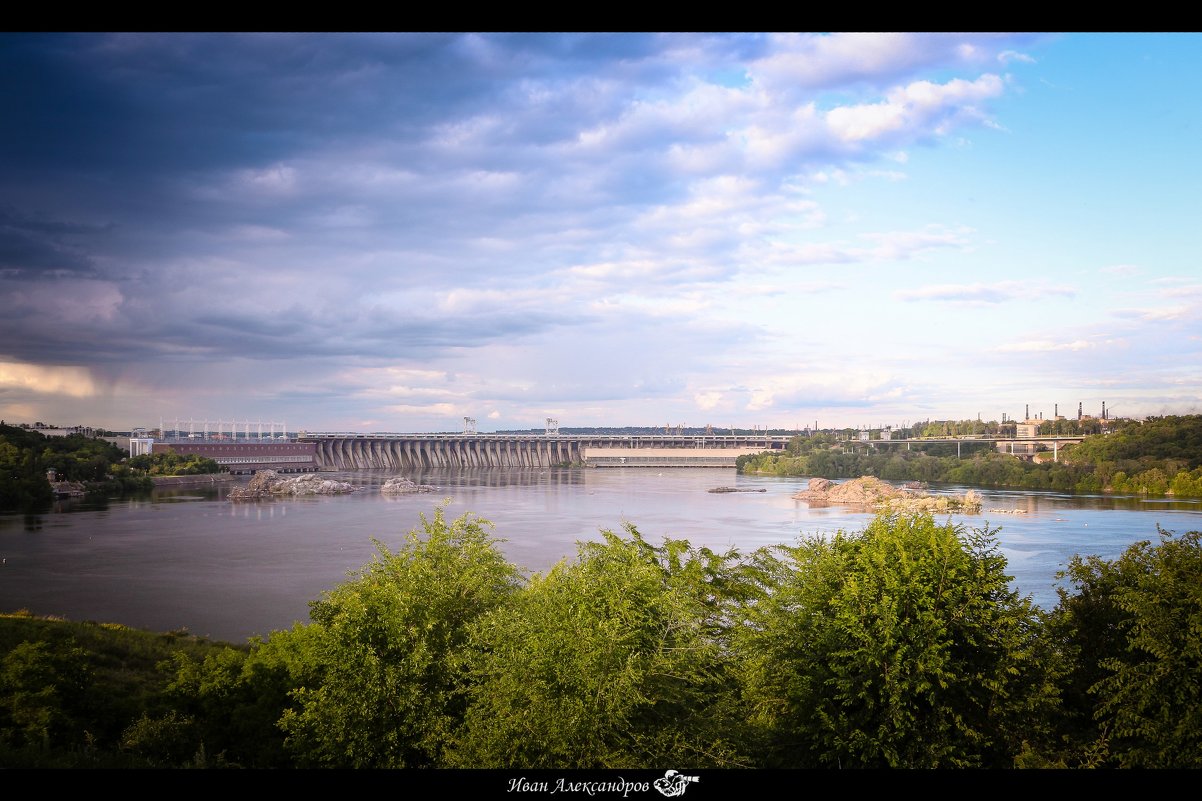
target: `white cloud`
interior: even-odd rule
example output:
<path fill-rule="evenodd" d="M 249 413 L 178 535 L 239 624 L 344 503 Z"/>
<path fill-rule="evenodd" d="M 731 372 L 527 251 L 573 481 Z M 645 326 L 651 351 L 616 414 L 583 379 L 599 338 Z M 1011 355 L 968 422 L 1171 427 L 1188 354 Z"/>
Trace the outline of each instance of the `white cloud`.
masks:
<path fill-rule="evenodd" d="M 754 378 L 746 407 L 747 411 L 763 411 L 772 410 L 779 414 L 794 415 L 798 410 L 837 406 L 866 405 L 876 400 L 901 397 L 905 394 L 888 369 L 865 359 L 856 364 L 824 364 L 817 362 L 795 367 L 797 373 Z"/>
<path fill-rule="evenodd" d="M 997 60 L 1004 65 L 1014 62 L 1029 63 L 1036 63 L 1036 59 L 1027 54 L 1013 50 L 1004 50 L 997 55 Z"/>
<path fill-rule="evenodd" d="M 97 395 L 97 386 L 88 369 L 83 367 L 38 365 L 16 362 L 0 361 L 0 389 L 18 389 L 45 395 L 64 395 L 77 398 L 91 397 Z"/>
<path fill-rule="evenodd" d="M 1137 275 L 1141 273 L 1142 269 L 1136 265 L 1126 264 L 1118 264 L 1100 268 L 1100 272 L 1110 275 L 1125 277 L 1129 277 Z"/>
<path fill-rule="evenodd" d="M 746 405 L 746 410 L 751 411 L 761 411 L 772 407 L 775 399 L 774 392 L 770 389 L 757 389 L 752 391 L 750 398 Z"/>
<path fill-rule="evenodd" d="M 756 83 L 768 90 L 779 92 L 819 89 L 856 82 L 891 83 L 899 77 L 929 64 L 950 61 L 978 60 L 983 50 L 962 36 L 896 33 L 839 33 L 828 35 L 778 35 L 773 38 L 774 53 L 750 65 L 749 71 Z"/>
<path fill-rule="evenodd" d="M 1048 340 L 1030 340 L 1020 342 L 1004 344 L 995 349 L 1000 352 L 1018 352 L 1023 353 L 1069 351 L 1075 352 L 1093 349 L 1098 347 L 1099 343 L 1085 340 L 1076 340 L 1069 342 L 1055 342 Z"/>
<path fill-rule="evenodd" d="M 1140 319 L 1146 321 L 1163 321 L 1196 318 L 1196 312 L 1189 306 L 1180 305 L 1168 307 L 1123 309 L 1113 313 L 1117 316 Z"/>
<path fill-rule="evenodd" d="M 624 314 L 631 311 L 648 318 L 666 318 L 672 320 L 687 320 L 694 319 L 712 307 L 717 299 L 698 293 L 691 293 L 683 297 L 642 296 L 630 294 L 610 296 L 590 304 L 590 308 L 605 313 L 619 313 Z"/>
<path fill-rule="evenodd" d="M 1003 81 L 996 75 L 986 74 L 974 81 L 953 79 L 943 85 L 923 80 L 890 90 L 884 102 L 838 107 L 825 114 L 826 123 L 837 139 L 847 143 L 857 143 L 902 133 L 921 134 L 931 129 L 936 133 L 946 133 L 953 119 L 966 116 L 981 119 L 983 114 L 972 104 L 1000 95 L 1004 88 Z"/>
<path fill-rule="evenodd" d="M 927 250 L 945 248 L 963 249 L 969 245 L 968 235 L 972 233 L 971 229 L 960 227 L 952 229 L 935 226 L 929 226 L 924 229 L 913 231 L 898 231 L 861 234 L 862 238 L 877 243 L 866 252 L 874 259 L 906 259 Z"/>
<path fill-rule="evenodd" d="M 1202 284 L 1195 284 L 1191 285 L 1178 286 L 1165 290 L 1163 294 L 1173 297 L 1189 297 L 1202 296 Z"/>
<path fill-rule="evenodd" d="M 464 415 L 463 408 L 452 404 L 443 402 L 423 405 L 400 404 L 383 407 L 388 412 L 399 415 L 407 415 L 427 417 L 452 418 Z"/>
<path fill-rule="evenodd" d="M 1076 294 L 1076 288 L 1065 286 L 1055 286 L 1037 282 L 1002 281 L 993 283 L 951 284 L 930 285 L 913 289 L 894 291 L 893 298 L 904 301 L 947 301 L 970 304 L 992 304 L 1019 301 L 1031 303 L 1053 296 L 1071 297 Z"/>

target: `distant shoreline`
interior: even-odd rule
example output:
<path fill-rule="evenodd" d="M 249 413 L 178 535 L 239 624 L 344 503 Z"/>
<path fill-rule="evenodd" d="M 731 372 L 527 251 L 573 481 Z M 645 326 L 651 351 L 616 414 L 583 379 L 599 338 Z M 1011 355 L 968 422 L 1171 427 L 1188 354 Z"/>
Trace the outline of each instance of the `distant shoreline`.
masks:
<path fill-rule="evenodd" d="M 219 484 L 232 483 L 241 477 L 226 473 L 218 473 L 216 474 L 207 474 L 176 476 L 151 476 L 155 488 Z"/>

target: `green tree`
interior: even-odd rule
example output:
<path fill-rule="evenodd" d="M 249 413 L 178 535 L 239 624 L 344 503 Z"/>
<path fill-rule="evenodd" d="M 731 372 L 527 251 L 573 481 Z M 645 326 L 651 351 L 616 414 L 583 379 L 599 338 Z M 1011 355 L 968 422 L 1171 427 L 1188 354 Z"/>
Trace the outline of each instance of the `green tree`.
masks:
<path fill-rule="evenodd" d="M 249 649 L 226 648 L 207 654 L 201 661 L 178 651 L 174 656 L 175 677 L 167 688 L 177 710 L 196 723 L 186 731 L 194 732 L 193 753 L 201 751 L 230 764 L 256 768 L 292 766 L 292 757 L 285 751 L 284 734 L 278 723 L 287 709 L 296 707 L 290 696 L 294 689 L 310 685 L 320 679 L 318 662 L 308 646 L 317 632 L 315 628 L 298 625 L 292 629 L 274 632 L 268 645 L 256 638 Z"/>
<path fill-rule="evenodd" d="M 145 713 L 124 731 L 121 738 L 121 749 L 137 755 L 154 767 L 178 767 L 194 757 L 198 752 L 194 721 L 190 717 L 182 716 L 173 709 L 163 715 L 153 718 Z M 201 747 L 199 753 L 204 753 Z"/>
<path fill-rule="evenodd" d="M 473 679 L 472 702 L 451 763 L 459 766 L 549 768 L 635 768 L 663 764 L 679 766 L 745 766 L 751 763 L 742 741 L 743 721 L 728 643 L 737 608 L 760 591 L 754 572 L 733 553 L 720 555 L 671 539 L 658 548 L 647 543 L 633 526 L 627 525 L 624 536 L 604 531 L 605 543 L 580 543 L 576 562 L 561 562 L 545 576 L 535 577 L 516 603 L 482 617 L 477 625 L 471 667 Z"/>
<path fill-rule="evenodd" d="M 45 642 L 23 642 L 12 648 L 0 661 L 0 736 L 6 743 L 17 747 L 30 746 L 46 749 L 73 745 L 84 736 L 77 723 L 84 714 L 92 675 L 87 653 L 71 642 L 55 649 Z"/>
<path fill-rule="evenodd" d="M 1041 614 L 1029 601 L 1009 589 L 1004 562 L 991 531 L 967 531 L 951 524 L 939 525 L 928 515 L 878 517 L 863 533 L 813 539 L 782 549 L 773 569 L 775 591 L 751 608 L 741 644 L 748 698 L 768 744 L 766 761 L 772 766 L 908 767 L 1009 766 L 1026 747 L 1025 742 L 1047 736 L 1046 716 L 1055 709 L 1054 662 L 1041 635 Z"/>
<path fill-rule="evenodd" d="M 1074 661 L 1064 697 L 1071 702 L 1068 737 L 1079 749 L 1092 745 L 1093 752 L 1108 752 L 1112 761 L 1120 766 L 1153 768 L 1202 767 L 1202 600 L 1202 533 L 1195 531 L 1176 537 L 1162 531 L 1159 545 L 1146 541 L 1133 544 L 1114 562 L 1093 557 L 1073 559 L 1065 573 L 1071 589 L 1062 589 L 1054 623 Z"/>
<path fill-rule="evenodd" d="M 54 495 L 46 476 L 44 465 L 36 452 L 30 448 L 20 448 L 6 442 L 0 442 L 0 509 L 10 509 L 33 510 L 46 508 L 53 503 Z"/>
<path fill-rule="evenodd" d="M 343 584 L 310 605 L 312 622 L 305 632 L 302 657 L 311 680 L 292 692 L 293 706 L 285 710 L 281 722 L 290 749 L 304 765 L 359 767 L 437 767 L 467 705 L 467 688 L 461 666 L 471 624 L 482 615 L 510 601 L 521 585 L 521 573 L 504 559 L 489 532 L 492 524 L 467 514 L 448 524 L 440 506 L 431 521 L 423 516 L 423 531 L 410 532 L 403 547 L 394 553 L 378 542 L 376 558 Z M 274 649 L 275 637 L 263 647 Z"/>

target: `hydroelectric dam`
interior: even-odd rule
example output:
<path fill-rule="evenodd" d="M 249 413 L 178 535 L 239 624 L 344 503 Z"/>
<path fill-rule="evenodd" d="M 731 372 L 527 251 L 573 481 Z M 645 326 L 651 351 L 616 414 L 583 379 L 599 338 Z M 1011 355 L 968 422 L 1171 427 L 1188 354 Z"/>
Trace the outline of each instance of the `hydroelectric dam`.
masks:
<path fill-rule="evenodd" d="M 586 435 L 556 434 L 463 434 L 321 433 L 302 432 L 295 441 L 315 444 L 319 470 L 383 469 L 412 470 L 446 467 L 480 468 L 495 467 L 533 468 L 572 465 L 596 467 L 734 467 L 737 456 L 784 448 L 791 437 L 761 434 L 733 435 L 702 434 Z"/>

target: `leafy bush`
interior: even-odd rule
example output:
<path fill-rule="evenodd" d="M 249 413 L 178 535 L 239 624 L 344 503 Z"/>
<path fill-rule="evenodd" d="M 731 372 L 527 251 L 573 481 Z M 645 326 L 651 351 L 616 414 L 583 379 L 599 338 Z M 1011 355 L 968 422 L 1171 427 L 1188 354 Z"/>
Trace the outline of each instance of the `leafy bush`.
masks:
<path fill-rule="evenodd" d="M 928 514 L 908 517 L 879 517 L 862 533 L 807 540 L 779 551 L 774 592 L 752 608 L 742 645 L 748 695 L 768 743 L 768 763 L 780 767 L 947 767 L 1012 765 L 1025 740 L 1041 736 L 1046 715 L 1055 708 L 1052 666 L 1041 638 L 1041 612 L 1009 589 L 1004 562 L 992 533 L 936 524 Z"/>

